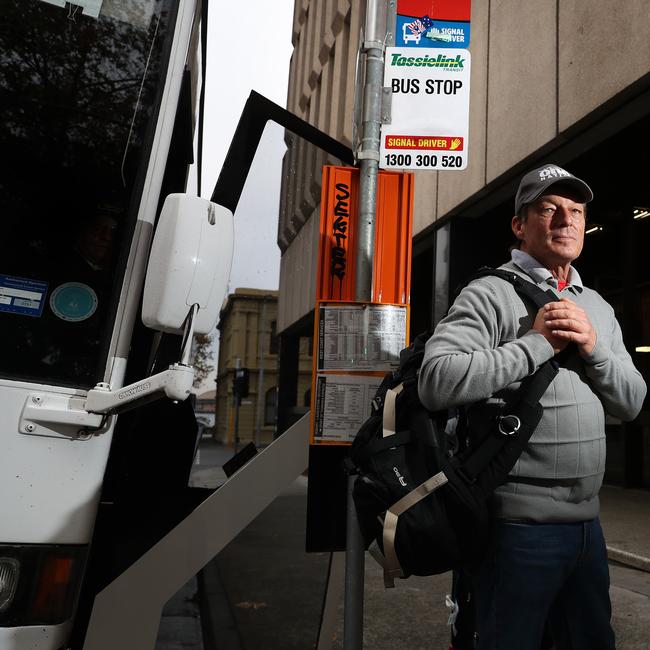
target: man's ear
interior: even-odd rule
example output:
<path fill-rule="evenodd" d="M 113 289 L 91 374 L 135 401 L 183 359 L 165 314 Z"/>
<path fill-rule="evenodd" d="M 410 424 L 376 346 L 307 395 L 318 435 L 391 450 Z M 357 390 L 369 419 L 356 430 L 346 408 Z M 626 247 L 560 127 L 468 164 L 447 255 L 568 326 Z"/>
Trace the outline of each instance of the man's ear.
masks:
<path fill-rule="evenodd" d="M 524 223 L 519 216 L 515 215 L 512 219 L 511 223 L 511 227 L 514 234 L 516 238 L 520 241 L 524 240 L 523 223 Z"/>

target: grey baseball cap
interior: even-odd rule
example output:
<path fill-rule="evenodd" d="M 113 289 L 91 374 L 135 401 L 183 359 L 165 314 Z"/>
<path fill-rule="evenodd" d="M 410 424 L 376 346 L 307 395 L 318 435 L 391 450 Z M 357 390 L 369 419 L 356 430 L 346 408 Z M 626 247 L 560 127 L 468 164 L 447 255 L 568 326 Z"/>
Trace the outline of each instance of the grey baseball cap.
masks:
<path fill-rule="evenodd" d="M 548 164 L 531 171 L 524 175 L 520 182 L 515 201 L 515 214 L 518 215 L 523 206 L 534 201 L 544 194 L 551 185 L 560 184 L 573 190 L 582 202 L 587 203 L 593 199 L 593 193 L 590 187 L 583 181 L 562 168 L 554 164 Z"/>

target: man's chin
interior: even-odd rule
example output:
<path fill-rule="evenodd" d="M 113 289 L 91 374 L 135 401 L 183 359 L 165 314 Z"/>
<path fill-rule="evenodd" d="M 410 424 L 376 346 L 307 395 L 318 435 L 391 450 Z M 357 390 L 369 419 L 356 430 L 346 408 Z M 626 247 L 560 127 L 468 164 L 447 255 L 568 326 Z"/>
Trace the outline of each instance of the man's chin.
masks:
<path fill-rule="evenodd" d="M 550 246 L 553 252 L 564 257 L 575 259 L 580 253 L 582 248 L 576 239 L 572 238 L 559 238 L 551 240 Z"/>

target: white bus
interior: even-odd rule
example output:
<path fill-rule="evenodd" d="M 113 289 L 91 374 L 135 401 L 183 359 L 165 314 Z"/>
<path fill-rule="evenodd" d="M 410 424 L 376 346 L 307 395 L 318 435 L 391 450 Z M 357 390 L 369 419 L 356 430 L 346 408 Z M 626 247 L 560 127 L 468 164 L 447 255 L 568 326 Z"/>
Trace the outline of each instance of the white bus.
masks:
<path fill-rule="evenodd" d="M 197 333 L 213 328 L 225 289 L 232 255 L 232 214 L 208 202 L 176 194 L 185 191 L 197 114 L 202 8 L 198 0 L 0 0 L 0 46 L 0 168 L 0 526 L 0 649 L 58 650 L 81 647 L 88 611 L 95 592 L 125 566 L 141 545 L 162 534 L 187 505 L 167 504 L 170 522 L 131 526 L 153 517 L 142 494 L 153 483 L 165 498 L 166 486 L 186 482 L 194 450 L 196 426 L 187 396 L 193 380 L 188 361 L 192 325 Z M 160 332 L 143 326 L 139 314 L 151 242 L 164 199 L 175 194 L 165 207 L 169 216 L 153 275 L 145 291 L 145 320 Z M 187 272 L 177 257 L 183 246 L 194 246 L 194 267 L 209 259 L 218 272 L 207 284 L 182 286 Z M 114 414 L 163 394 L 173 398 L 119 417 Z M 134 507 L 121 509 L 118 517 L 111 510 L 119 500 Z"/>
<path fill-rule="evenodd" d="M 252 91 L 210 201 L 184 195 L 197 123 L 201 131 L 201 61 L 205 61 L 207 5 L 197 0 L 0 0 L 0 89 L 2 120 L 0 127 L 0 433 L 0 650 L 82 650 L 94 597 L 191 512 L 208 494 L 187 487 L 198 431 L 188 395 L 194 375 L 189 362 L 192 333 L 208 333 L 214 326 L 226 291 L 233 249 L 233 218 L 253 157 L 268 120 L 276 123 L 329 154 L 331 161 L 354 162 L 350 149 Z M 290 170 L 297 150 L 283 162 Z"/>

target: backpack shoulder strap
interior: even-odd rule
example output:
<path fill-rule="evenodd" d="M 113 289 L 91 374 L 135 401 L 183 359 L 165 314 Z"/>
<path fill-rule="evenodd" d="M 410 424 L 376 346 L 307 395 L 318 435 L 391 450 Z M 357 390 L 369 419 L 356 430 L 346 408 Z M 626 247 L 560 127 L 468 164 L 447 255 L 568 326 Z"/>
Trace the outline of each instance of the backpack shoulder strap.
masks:
<path fill-rule="evenodd" d="M 541 289 L 533 283 L 524 279 L 516 273 L 502 269 L 496 269 L 489 267 L 480 267 L 470 279 L 468 283 L 475 279 L 487 276 L 495 276 L 511 283 L 519 295 L 523 296 L 536 305 L 538 309 L 549 302 L 557 301 L 558 299 L 551 289 L 545 291 Z"/>
<path fill-rule="evenodd" d="M 511 283 L 519 295 L 524 297 L 531 301 L 538 309 L 550 302 L 558 301 L 558 299 L 551 289 L 545 291 L 533 283 L 524 279 L 516 273 L 499 268 L 495 269 L 490 267 L 480 267 L 468 282 L 481 277 L 490 276 L 495 276 Z M 564 350 L 556 355 L 554 359 L 558 366 L 563 365 L 571 355 L 576 347 L 571 342 Z"/>
<path fill-rule="evenodd" d="M 526 443 L 534 431 L 541 415 L 539 401 L 550 384 L 558 373 L 560 359 L 555 358 L 547 361 L 538 368 L 536 372 L 524 379 L 516 393 L 515 400 L 519 407 L 517 420 L 522 429 L 518 435 Z M 482 471 L 487 467 L 504 446 L 512 433 L 497 429 L 505 435 L 489 435 L 483 443 L 468 456 L 457 469 L 462 477 L 468 482 L 474 482 Z M 551 290 L 545 291 L 511 271 L 481 267 L 471 279 L 488 276 L 495 276 L 511 283 L 519 295 L 529 300 L 539 308 L 549 302 L 556 301 L 557 297 Z M 563 361 L 568 351 L 567 347 L 561 355 Z"/>

